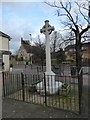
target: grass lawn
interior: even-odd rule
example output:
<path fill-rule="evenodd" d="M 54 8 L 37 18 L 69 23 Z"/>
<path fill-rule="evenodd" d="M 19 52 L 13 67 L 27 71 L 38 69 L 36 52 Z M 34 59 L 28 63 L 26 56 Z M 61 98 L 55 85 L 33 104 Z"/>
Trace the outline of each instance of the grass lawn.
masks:
<path fill-rule="evenodd" d="M 78 100 L 78 85 L 72 84 L 70 88 L 71 88 L 69 93 L 66 95 L 65 94 L 63 95 L 58 94 L 54 95 L 47 95 L 46 98 L 47 106 L 49 106 L 62 109 L 73 111 L 77 113 L 78 113 L 79 109 Z M 29 91 L 29 87 L 25 87 L 24 91 L 25 101 L 25 102 L 29 102 L 32 103 L 45 105 L 45 96 L 43 95 L 41 95 L 36 92 L 31 92 Z M 13 94 L 11 94 L 8 96 L 6 97 L 18 100 L 22 100 L 21 101 L 23 100 L 22 96 L 23 94 L 22 90 L 20 90 L 18 91 Z M 59 92 L 61 92 L 60 90 Z"/>

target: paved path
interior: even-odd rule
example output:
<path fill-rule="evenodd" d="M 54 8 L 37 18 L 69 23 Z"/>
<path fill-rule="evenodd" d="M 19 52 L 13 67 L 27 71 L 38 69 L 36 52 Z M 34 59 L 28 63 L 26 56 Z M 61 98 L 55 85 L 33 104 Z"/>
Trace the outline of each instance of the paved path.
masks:
<path fill-rule="evenodd" d="M 2 105 L 3 110 L 2 114 L 3 118 L 76 118 L 80 117 L 79 118 L 83 116 L 81 116 L 77 115 L 73 113 L 62 110 L 55 109 L 48 107 L 46 107 L 39 105 L 32 104 L 18 101 L 13 100 L 9 99 L 4 99 L 3 102 L 3 107 Z"/>

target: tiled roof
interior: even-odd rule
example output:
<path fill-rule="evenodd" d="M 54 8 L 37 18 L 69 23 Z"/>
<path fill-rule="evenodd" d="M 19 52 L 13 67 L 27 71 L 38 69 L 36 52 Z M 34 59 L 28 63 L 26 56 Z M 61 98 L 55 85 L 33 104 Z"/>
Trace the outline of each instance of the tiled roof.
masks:
<path fill-rule="evenodd" d="M 33 54 L 40 49 L 37 48 L 39 47 L 34 45 L 35 46 L 31 46 L 29 40 L 25 41 L 27 40 L 23 40 L 23 38 L 21 38 L 21 46 L 23 46 L 27 53 L 31 53 Z"/>
<path fill-rule="evenodd" d="M 21 38 L 21 45 L 23 46 L 27 53 L 31 53 L 31 46 L 28 39 L 27 41 L 25 40 L 22 39 L 24 38 Z"/>
<path fill-rule="evenodd" d="M 74 45 L 70 45 L 66 46 L 65 51 L 69 50 L 70 49 L 74 49 L 75 47 L 75 43 Z"/>
<path fill-rule="evenodd" d="M 90 42 L 85 42 L 87 43 L 83 43 L 82 45 L 90 45 Z"/>
<path fill-rule="evenodd" d="M 21 40 L 21 44 L 30 45 L 29 40 Z"/>
<path fill-rule="evenodd" d="M 23 44 L 24 49 L 28 52 L 26 53 L 31 53 L 31 45 L 25 44 Z"/>
<path fill-rule="evenodd" d="M 65 51 L 69 50 L 70 49 L 75 49 L 75 44 L 71 45 L 66 46 Z M 87 43 L 82 43 L 82 46 L 90 45 L 90 42 L 85 42 Z"/>
<path fill-rule="evenodd" d="M 11 40 L 11 37 L 8 35 L 0 31 L 0 36 L 7 38 L 10 40 Z"/>

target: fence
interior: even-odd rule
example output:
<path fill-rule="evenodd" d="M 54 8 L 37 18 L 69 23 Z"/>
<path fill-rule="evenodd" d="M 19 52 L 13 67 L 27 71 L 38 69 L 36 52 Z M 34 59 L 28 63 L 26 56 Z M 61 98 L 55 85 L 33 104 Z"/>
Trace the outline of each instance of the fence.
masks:
<path fill-rule="evenodd" d="M 48 76 L 41 74 L 40 75 L 34 74 L 36 75 L 32 74 L 14 73 L 4 73 L 3 71 L 3 97 L 5 97 L 13 99 L 19 100 L 36 104 L 41 104 L 47 106 L 53 107 L 75 112 L 76 113 L 80 112 L 79 111 L 79 105 L 78 84 L 78 80 L 76 76 L 73 77 L 69 76 L 61 76 L 57 75 L 53 76 Z M 55 81 L 55 83 L 52 82 L 54 77 Z M 61 87 L 60 84 L 60 83 L 62 83 Z M 51 79 L 51 82 L 47 82 L 50 81 Z M 51 90 L 51 94 L 50 92 Z M 52 92 L 53 91 L 55 92 Z"/>

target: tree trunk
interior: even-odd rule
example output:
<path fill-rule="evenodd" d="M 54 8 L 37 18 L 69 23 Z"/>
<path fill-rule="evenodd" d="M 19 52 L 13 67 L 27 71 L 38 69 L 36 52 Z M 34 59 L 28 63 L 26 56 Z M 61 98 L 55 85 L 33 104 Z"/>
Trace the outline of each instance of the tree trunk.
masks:
<path fill-rule="evenodd" d="M 82 105 L 81 107 L 82 100 L 81 102 L 82 98 L 82 88 L 83 84 L 82 73 L 82 54 L 81 56 L 82 52 L 81 49 L 82 51 L 81 37 L 79 33 L 77 31 L 76 38 L 76 65 L 77 73 L 78 83 L 79 97 L 79 109 L 81 114 L 81 112 L 82 107 L 81 109 Z"/>

